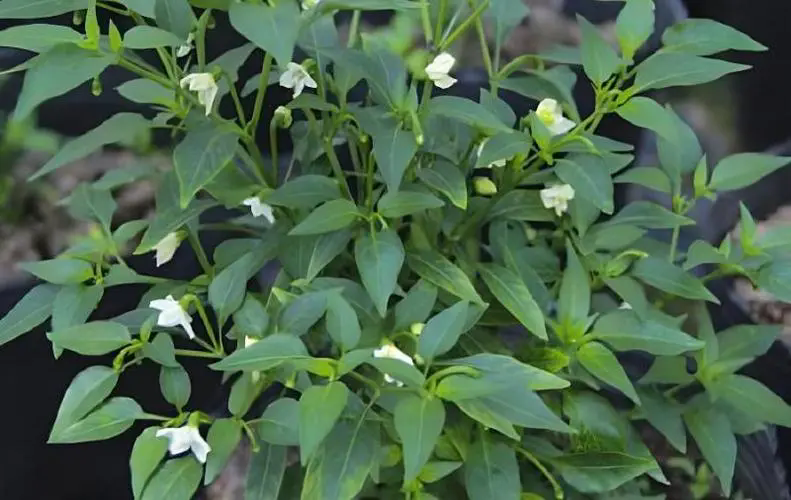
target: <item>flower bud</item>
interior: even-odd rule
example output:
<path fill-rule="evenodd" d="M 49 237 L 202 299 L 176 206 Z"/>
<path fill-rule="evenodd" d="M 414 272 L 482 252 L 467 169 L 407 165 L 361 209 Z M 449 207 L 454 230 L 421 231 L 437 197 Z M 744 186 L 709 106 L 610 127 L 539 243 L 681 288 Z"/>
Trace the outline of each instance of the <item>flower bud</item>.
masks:
<path fill-rule="evenodd" d="M 276 126 L 282 129 L 288 129 L 293 122 L 292 112 L 289 108 L 282 106 L 278 106 L 275 111 L 274 118 Z"/>
<path fill-rule="evenodd" d="M 493 195 L 497 193 L 497 187 L 493 181 L 486 177 L 474 177 L 473 180 L 473 185 L 475 193 L 484 196 L 488 196 Z"/>
<path fill-rule="evenodd" d="M 91 87 L 91 91 L 94 96 L 100 96 L 103 90 L 101 82 L 98 76 L 93 79 Z"/>
<path fill-rule="evenodd" d="M 413 323 L 410 327 L 410 331 L 413 335 L 418 336 L 421 334 L 425 326 L 425 324 L 424 323 L 416 322 L 417 323 Z"/>

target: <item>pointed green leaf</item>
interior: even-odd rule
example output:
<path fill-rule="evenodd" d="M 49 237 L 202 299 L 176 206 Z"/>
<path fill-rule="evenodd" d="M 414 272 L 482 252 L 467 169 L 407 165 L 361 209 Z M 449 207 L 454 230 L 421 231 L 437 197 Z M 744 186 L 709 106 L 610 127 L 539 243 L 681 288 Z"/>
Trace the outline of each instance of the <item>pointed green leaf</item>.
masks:
<path fill-rule="evenodd" d="M 53 307 L 53 301 L 60 289 L 52 285 L 38 285 L 30 290 L 0 321 L 0 345 L 11 341 L 29 331 L 45 321 L 51 314 Z"/>
<path fill-rule="evenodd" d="M 300 12 L 295 2 L 279 2 L 273 7 L 244 3 L 233 3 L 229 10 L 230 21 L 233 27 L 241 34 L 262 49 L 272 54 L 280 67 L 285 71 L 287 64 L 292 61 L 293 50 L 297 40 L 300 24 Z"/>
<path fill-rule="evenodd" d="M 301 464 L 307 464 L 310 459 L 330 432 L 346 406 L 349 395 L 349 390 L 342 382 L 334 381 L 324 386 L 314 385 L 303 392 L 299 402 L 299 435 Z"/>
<path fill-rule="evenodd" d="M 349 226 L 358 219 L 361 215 L 356 205 L 351 201 L 344 199 L 337 199 L 325 203 L 319 206 L 315 209 L 303 220 L 289 232 L 289 235 L 307 235 L 320 234 L 343 229 Z"/>
<path fill-rule="evenodd" d="M 650 57 L 638 66 L 635 81 L 635 91 L 640 92 L 652 89 L 659 89 L 677 86 L 688 86 L 701 84 L 716 80 L 727 74 L 747 70 L 750 66 L 714 59 L 705 58 L 687 54 L 670 52 L 659 52 Z"/>
<path fill-rule="evenodd" d="M 430 457 L 433 449 L 442 431 L 445 421 L 445 411 L 442 401 L 436 398 L 426 399 L 415 396 L 407 396 L 400 400 L 394 411 L 394 423 L 396 431 L 402 443 L 404 466 L 404 484 L 408 484 L 416 478 Z"/>
<path fill-rule="evenodd" d="M 477 168 L 487 167 L 493 163 L 503 160 L 508 160 L 518 154 L 528 155 L 531 147 L 531 139 L 529 135 L 518 133 L 509 133 L 501 132 L 486 140 L 481 149 L 476 161 L 475 166 Z"/>
<path fill-rule="evenodd" d="M 266 198 L 266 202 L 272 205 L 289 207 L 290 208 L 312 208 L 320 203 L 331 200 L 340 198 L 341 194 L 337 181 L 328 177 L 319 175 L 305 175 L 295 178 L 284 184 L 279 187 Z"/>
<path fill-rule="evenodd" d="M 686 453 L 686 433 L 682 417 L 682 407 L 673 401 L 659 394 L 649 393 L 641 393 L 640 397 L 643 409 L 643 414 L 650 424 L 666 437 L 669 443 L 682 454 Z"/>
<path fill-rule="evenodd" d="M 333 294 L 327 297 L 326 325 L 327 331 L 334 342 L 341 346 L 344 351 L 352 349 L 359 343 L 361 335 L 361 329 L 357 314 L 352 306 L 339 294 Z"/>
<path fill-rule="evenodd" d="M 527 287 L 517 274 L 501 266 L 494 264 L 481 264 L 479 268 L 481 276 L 489 289 L 505 308 L 514 315 L 527 330 L 542 339 L 547 339 L 546 328 L 542 311 L 531 295 Z"/>
<path fill-rule="evenodd" d="M 716 394 L 731 405 L 749 416 L 761 421 L 787 427 L 791 426 L 791 407 L 781 398 L 760 382 L 742 375 L 734 374 L 723 378 L 717 382 Z"/>
<path fill-rule="evenodd" d="M 715 167 L 708 187 L 715 191 L 727 191 L 739 189 L 753 184 L 774 171 L 787 165 L 791 162 L 791 158 L 757 153 L 742 153 L 729 156 L 721 160 Z"/>
<path fill-rule="evenodd" d="M 712 409 L 706 409 L 689 412 L 684 415 L 684 420 L 689 431 L 706 460 L 718 478 L 723 491 L 729 496 L 734 472 L 737 452 L 737 443 L 727 416 Z"/>
<path fill-rule="evenodd" d="M 172 340 L 169 334 L 163 332 L 156 335 L 153 340 L 145 344 L 143 348 L 144 355 L 150 359 L 163 366 L 174 368 L 180 366 L 175 357 L 175 348 Z"/>
<path fill-rule="evenodd" d="M 328 294 L 320 292 L 311 292 L 299 296 L 294 299 L 286 306 L 279 319 L 278 324 L 278 331 L 297 336 L 303 335 L 325 314 Z"/>
<path fill-rule="evenodd" d="M 443 201 L 438 198 L 428 193 L 413 191 L 400 191 L 396 192 L 389 192 L 382 197 L 378 203 L 378 212 L 385 217 L 397 218 L 435 208 L 439 208 L 445 205 Z"/>
<path fill-rule="evenodd" d="M 223 326 L 229 316 L 239 309 L 243 303 L 247 287 L 247 283 L 253 273 L 258 272 L 258 257 L 253 253 L 247 253 L 241 258 L 222 270 L 211 282 L 208 289 L 208 300 L 219 317 L 219 324 Z"/>
<path fill-rule="evenodd" d="M 597 342 L 588 342 L 581 347 L 577 352 L 577 358 L 583 367 L 597 378 L 616 388 L 632 400 L 635 404 L 639 405 L 640 401 L 629 378 L 613 353 L 603 345 Z"/>
<path fill-rule="evenodd" d="M 417 352 L 428 362 L 452 349 L 465 329 L 468 309 L 468 301 L 460 301 L 431 318 L 426 324 L 418 340 Z"/>
<path fill-rule="evenodd" d="M 174 148 L 173 160 L 180 187 L 180 205 L 182 209 L 186 208 L 196 193 L 214 178 L 234 157 L 238 144 L 238 138 L 233 131 L 223 130 L 213 125 L 206 125 L 189 131 L 181 142 Z"/>
<path fill-rule="evenodd" d="M 103 366 L 92 366 L 82 371 L 75 376 L 65 393 L 50 434 L 50 440 L 65 429 L 81 419 L 104 400 L 115 388 L 119 375 L 111 368 Z"/>
<path fill-rule="evenodd" d="M 570 241 L 567 241 L 566 249 L 567 259 L 567 266 L 562 278 L 558 306 L 559 318 L 563 321 L 568 321 L 570 326 L 577 327 L 586 321 L 590 308 L 590 299 L 591 293 L 588 273 L 583 267 Z"/>
<path fill-rule="evenodd" d="M 284 397 L 269 404 L 259 420 L 258 433 L 262 440 L 275 445 L 292 446 L 297 446 L 299 443 L 299 403 L 294 399 Z"/>
<path fill-rule="evenodd" d="M 123 42 L 124 47 L 131 49 L 146 49 L 162 47 L 177 47 L 185 43 L 186 39 L 182 39 L 173 33 L 160 28 L 144 25 L 133 27 L 124 33 Z"/>
<path fill-rule="evenodd" d="M 630 203 L 610 219 L 606 224 L 611 225 L 633 225 L 648 229 L 671 229 L 677 226 L 682 226 L 694 224 L 693 220 L 683 216 L 674 213 L 655 203 L 643 201 L 639 201 Z"/>
<path fill-rule="evenodd" d="M 617 69 L 621 62 L 621 60 L 609 43 L 605 40 L 596 27 L 584 18 L 578 15 L 577 19 L 580 29 L 582 37 L 581 50 L 583 67 L 586 74 L 591 81 L 598 86 L 607 80 Z"/>
<path fill-rule="evenodd" d="M 390 192 L 395 192 L 399 190 L 406 169 L 417 151 L 418 146 L 413 133 L 402 129 L 400 124 L 391 118 L 379 122 L 376 128 L 372 131 L 373 139 L 373 151 L 377 166 Z"/>
<path fill-rule="evenodd" d="M 294 277 L 303 277 L 310 281 L 317 277 L 323 269 L 337 257 L 344 250 L 351 239 L 353 233 L 349 230 L 341 230 L 323 234 L 285 238 L 279 252 L 279 257 L 288 273 Z"/>
<path fill-rule="evenodd" d="M 94 5 L 94 0 L 39 0 L 35 1 L 25 0 L 4 0 L 0 6 L 0 19 L 28 19 L 52 17 L 58 15 L 78 10 L 90 8 Z"/>
<path fill-rule="evenodd" d="M 616 22 L 616 33 L 620 47 L 624 57 L 631 60 L 637 51 L 648 39 L 654 30 L 654 23 L 655 19 L 654 12 L 655 6 L 653 0 L 631 0 L 626 2 L 618 16 Z"/>
<path fill-rule="evenodd" d="M 111 235 L 111 227 L 112 217 L 117 206 L 109 190 L 100 190 L 83 183 L 78 186 L 72 193 L 69 198 L 69 211 L 71 215 L 78 219 L 93 221 L 99 222 L 104 230 L 105 236 Z"/>
<path fill-rule="evenodd" d="M 405 254 L 402 242 L 397 233 L 391 230 L 387 230 L 377 233 L 365 233 L 358 238 L 355 244 L 355 259 L 363 284 L 371 297 L 380 315 L 384 317 L 387 310 L 387 303 L 397 284 L 397 279 L 405 258 Z"/>
<path fill-rule="evenodd" d="M 47 333 L 47 336 L 56 346 L 89 356 L 102 355 L 116 350 L 128 345 L 131 341 L 130 331 L 123 324 L 107 321 L 94 321 Z"/>
<path fill-rule="evenodd" d="M 480 438 L 470 447 L 464 467 L 464 482 L 470 500 L 518 500 L 522 491 L 518 463 L 514 449 L 506 444 L 491 437 L 486 432 L 482 432 Z"/>
<path fill-rule="evenodd" d="M 203 467 L 192 455 L 181 458 L 170 459 L 152 476 L 143 493 L 142 500 L 190 500 L 198 487 L 200 483 Z"/>
<path fill-rule="evenodd" d="M 130 458 L 130 464 L 132 488 L 133 495 L 135 499 L 140 499 L 146 484 L 167 452 L 168 444 L 167 440 L 155 437 L 159 427 L 149 427 L 142 432 L 135 441 L 132 450 Z"/>
<path fill-rule="evenodd" d="M 410 268 L 425 280 L 443 289 L 460 298 L 479 304 L 484 304 L 467 275 L 458 267 L 441 254 L 431 251 L 417 251 L 408 253 L 407 260 Z"/>
<path fill-rule="evenodd" d="M 656 466 L 654 461 L 648 458 L 638 457 L 615 451 L 592 451 L 568 454 L 553 458 L 552 462 L 559 468 L 564 479 L 576 489 L 586 493 L 597 493 L 608 492 L 651 470 Z"/>
<path fill-rule="evenodd" d="M 394 331 L 401 331 L 407 329 L 414 323 L 424 323 L 432 311 L 437 298 L 437 290 L 435 286 L 423 280 L 419 280 L 409 291 L 404 299 L 401 300 L 395 307 L 395 323 L 393 327 Z"/>
<path fill-rule="evenodd" d="M 442 116 L 454 120 L 485 130 L 493 132 L 503 131 L 504 132 L 512 132 L 512 129 L 501 121 L 498 117 L 482 105 L 471 100 L 453 96 L 441 96 L 433 99 L 429 102 L 428 111 L 430 115 Z"/>
<path fill-rule="evenodd" d="M 662 39 L 664 50 L 680 52 L 701 56 L 710 55 L 729 50 L 754 51 L 764 51 L 768 48 L 746 35 L 731 27 L 710 19 L 686 19 L 679 22 L 670 27 L 664 32 Z"/>
<path fill-rule="evenodd" d="M 602 159 L 594 155 L 576 155 L 568 159 L 563 159 L 556 162 L 556 173 L 564 182 L 571 184 L 578 196 L 589 201 L 605 213 L 609 214 L 613 213 L 613 186 L 611 177 Z"/>
<path fill-rule="evenodd" d="M 38 53 L 42 53 L 47 51 L 59 44 L 75 44 L 82 40 L 82 35 L 70 27 L 51 24 L 24 24 L 26 25 L 12 26 L 0 31 L 0 46 L 20 49 Z M 2 12 L 2 7 L 0 7 L 0 12 Z"/>
<path fill-rule="evenodd" d="M 173 405 L 179 410 L 185 407 L 189 399 L 191 391 L 191 385 L 188 373 L 181 367 L 172 367 L 162 366 L 160 370 L 159 382 L 161 391 L 166 401 Z"/>
<path fill-rule="evenodd" d="M 265 371 L 289 360 L 296 360 L 309 358 L 306 348 L 298 337 L 287 334 L 273 334 L 248 347 L 236 351 L 224 359 L 209 366 L 214 370 L 225 371 Z"/>
<path fill-rule="evenodd" d="M 93 276 L 93 266 L 88 262 L 80 260 L 63 258 L 57 258 L 55 259 L 38 261 L 34 262 L 25 262 L 18 264 L 19 268 L 32 274 L 48 282 L 63 285 L 82 283 Z"/>
<path fill-rule="evenodd" d="M 196 21 L 196 19 L 188 0 L 155 0 L 154 7 L 154 14 L 158 26 L 175 34 L 182 40 L 187 40 L 189 34 Z"/>
<path fill-rule="evenodd" d="M 48 443 L 56 444 L 77 443 L 109 439 L 123 433 L 133 425 L 135 420 L 143 414 L 143 410 L 134 400 L 124 397 L 115 397 L 106 402 L 87 415 L 83 419 L 59 429 L 50 436 Z"/>
<path fill-rule="evenodd" d="M 233 453 L 236 449 L 241 439 L 242 428 L 239 422 L 233 419 L 216 419 L 208 431 L 207 440 L 211 450 L 207 457 L 204 484 L 209 485 L 218 477 L 225 467 Z"/>
<path fill-rule="evenodd" d="M 245 500 L 278 500 L 286 468 L 289 462 L 288 448 L 284 446 L 273 445 L 268 443 L 261 443 L 259 451 L 252 456 L 247 476 L 245 491 Z"/>
<path fill-rule="evenodd" d="M 711 293 L 699 279 L 661 258 L 650 256 L 641 259 L 632 266 L 631 272 L 634 277 L 651 286 L 674 295 L 694 300 L 705 300 L 719 304 L 718 299 Z"/>
<path fill-rule="evenodd" d="M 423 168 L 418 171 L 418 177 L 428 186 L 444 194 L 456 206 L 466 211 L 467 206 L 467 188 L 465 178 L 462 172 L 454 165 L 445 161 L 438 161 L 429 168 Z"/>
<path fill-rule="evenodd" d="M 506 384 L 519 384 L 526 388 L 535 391 L 558 389 L 563 389 L 569 387 L 569 382 L 551 373 L 521 362 L 510 356 L 485 353 L 452 360 L 441 363 L 445 365 L 461 365 L 470 366 L 482 371 L 488 379 L 498 380 Z"/>
<path fill-rule="evenodd" d="M 641 321 L 637 314 L 628 310 L 619 310 L 601 316 L 596 323 L 590 335 L 594 338 L 605 342 L 618 351 L 641 350 L 657 355 L 679 355 L 685 352 L 703 348 L 704 343 L 680 330 L 651 320 Z"/>

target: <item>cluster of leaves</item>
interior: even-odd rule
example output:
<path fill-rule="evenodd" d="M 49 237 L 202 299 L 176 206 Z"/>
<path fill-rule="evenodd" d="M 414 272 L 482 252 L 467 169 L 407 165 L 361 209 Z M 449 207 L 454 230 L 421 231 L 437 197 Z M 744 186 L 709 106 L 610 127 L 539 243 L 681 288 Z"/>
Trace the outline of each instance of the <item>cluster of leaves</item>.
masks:
<path fill-rule="evenodd" d="M 0 32 L 0 44 L 33 51 L 15 113 L 22 119 L 41 103 L 92 79 L 99 90 L 103 70 L 116 64 L 140 76 L 115 88 L 121 96 L 159 111 L 154 119 L 123 112 L 64 146 L 34 177 L 42 176 L 104 146 L 153 127 L 174 130 L 173 170 L 121 169 L 75 189 L 67 202 L 73 216 L 94 222 L 99 230 L 55 259 L 22 265 L 46 283 L 33 288 L 0 323 L 0 345 L 47 321 L 56 357 L 64 348 L 90 357 L 117 352 L 113 366 L 94 366 L 77 375 L 65 395 L 49 439 L 56 444 L 106 439 L 126 431 L 137 419 L 157 422 L 139 436 L 130 459 L 136 499 L 188 499 L 201 482 L 212 483 L 245 433 L 256 449 L 248 474 L 247 498 L 350 499 L 360 497 L 511 499 L 611 492 L 641 476 L 667 482 L 658 463 L 635 429 L 645 419 L 682 455 L 691 436 L 728 494 L 737 453 L 735 435 L 751 433 L 767 424 L 791 425 L 791 409 L 765 386 L 735 372 L 768 349 L 779 331 L 746 324 L 715 334 L 704 302 L 717 302 L 705 282 L 719 275 L 742 274 L 784 298 L 791 295 L 785 276 L 791 267 L 776 251 L 791 244 L 787 231 L 758 236 L 745 209 L 739 247 L 726 241 L 718 248 L 698 241 L 685 253 L 677 248 L 678 235 L 697 199 L 746 186 L 789 161 L 760 154 L 734 155 L 710 169 L 694 134 L 678 115 L 645 95 L 649 90 L 708 82 L 746 67 L 709 56 L 728 49 L 763 50 L 759 44 L 731 28 L 707 20 L 688 20 L 665 31 L 661 51 L 636 64 L 633 56 L 653 31 L 653 0 L 628 0 L 617 20 L 618 51 L 581 17 L 582 46 L 522 57 L 504 64 L 480 35 L 491 91 L 481 90 L 479 100 L 431 95 L 432 83 L 371 37 L 358 40 L 360 11 L 394 8 L 420 17 L 427 48 L 447 52 L 464 32 L 494 30 L 497 47 L 526 12 L 507 0 L 323 0 L 319 2 L 191 0 L 4 0 L 0 17 L 33 19 L 73 12 L 85 29 L 32 23 Z M 192 246 L 205 272 L 187 283 L 138 274 L 122 258 L 131 241 L 144 254 L 174 232 Z M 263 158 L 255 140 L 268 87 L 302 56 L 301 66 L 316 80 L 317 90 L 292 99 L 270 124 L 272 159 Z M 226 418 L 189 407 L 190 377 L 178 360 L 186 355 L 205 358 L 232 383 Z M 245 236 L 224 241 L 210 258 L 199 243 L 201 213 L 218 205 L 236 209 L 252 197 L 274 209 L 273 225 L 246 214 L 227 222 Z M 151 415 L 130 398 L 112 395 L 117 382 L 139 363 L 161 364 L 161 391 L 174 408 L 173 415 Z M 657 133 L 660 165 L 631 167 L 631 146 L 594 134 L 608 112 Z M 157 182 L 155 216 L 114 227 L 112 189 L 145 178 Z M 534 100 L 555 99 L 576 126 L 555 136 L 536 112 L 518 118 L 496 91 L 504 88 Z M 166 459 L 168 443 L 157 430 L 184 425 L 207 425 L 210 450 L 205 466 L 192 455 Z M 138 308 L 106 321 L 87 321 L 106 288 L 132 283 L 150 285 Z M 238 116 L 226 117 L 179 84 L 183 76 L 209 72 L 218 84 L 216 101 L 232 100 Z M 213 16 L 225 16 L 249 42 L 207 63 Z M 201 319 L 193 341 L 148 305 L 169 295 Z M 614 184 L 639 184 L 670 194 L 673 209 L 640 200 L 615 211 Z M 570 184 L 575 194 L 565 214 L 542 203 L 540 190 L 557 183 Z M 619 353 L 636 350 L 652 354 L 651 369 L 636 381 L 621 364 Z M 579 74 L 595 92 L 595 110 L 581 118 L 571 93 Z M 275 131 L 288 126 L 295 145 L 286 175 L 278 168 Z M 261 73 L 248 82 L 237 82 L 239 66 L 255 51 L 265 51 Z M 276 281 L 255 292 L 247 283 L 272 259 L 281 265 Z M 105 8 L 128 20 L 133 27 L 100 26 L 95 12 Z M 334 14 L 353 10 L 348 39 L 341 44 Z M 261 414 L 250 414 L 251 404 L 264 393 L 274 399 Z M 650 230 L 671 230 L 671 244 L 656 240 Z M 702 279 L 689 271 L 705 263 L 715 270 Z M 239 99 L 255 94 L 255 108 L 247 115 Z M 472 180 L 489 166 L 487 190 Z M 350 90 L 362 82 L 361 100 L 350 101 Z M 688 176 L 694 179 L 694 193 L 681 189 Z M 288 459 L 291 447 L 299 448 L 299 464 Z M 159 59 L 156 65 L 139 56 L 146 50 Z"/>

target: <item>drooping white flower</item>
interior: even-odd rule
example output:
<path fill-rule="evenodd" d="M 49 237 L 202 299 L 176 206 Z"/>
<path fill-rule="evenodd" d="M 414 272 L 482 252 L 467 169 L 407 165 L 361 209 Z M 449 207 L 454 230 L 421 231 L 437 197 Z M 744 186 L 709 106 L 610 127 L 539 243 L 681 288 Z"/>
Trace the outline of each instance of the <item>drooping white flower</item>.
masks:
<path fill-rule="evenodd" d="M 301 65 L 290 61 L 287 65 L 287 70 L 280 75 L 279 82 L 280 86 L 287 88 L 293 89 L 293 98 L 298 97 L 302 92 L 306 86 L 313 89 L 317 88 L 317 83 Z"/>
<path fill-rule="evenodd" d="M 169 440 L 168 450 L 171 455 L 177 455 L 185 452 L 189 450 L 193 453 L 198 461 L 202 463 L 206 462 L 208 453 L 211 451 L 211 447 L 201 436 L 198 428 L 190 425 L 177 428 L 166 428 L 160 429 L 155 433 L 156 437 L 165 437 Z"/>
<path fill-rule="evenodd" d="M 175 55 L 179 58 L 183 57 L 189 54 L 193 47 L 194 36 L 193 33 L 189 33 L 188 37 L 185 43 L 179 46 Z"/>
<path fill-rule="evenodd" d="M 414 363 L 411 357 L 406 354 L 393 344 L 387 344 L 375 350 L 373 354 L 375 358 L 385 358 L 394 359 L 405 363 L 414 366 Z M 395 379 L 388 374 L 384 374 L 384 378 L 387 383 L 394 383 L 399 387 L 403 386 L 402 382 Z"/>
<path fill-rule="evenodd" d="M 492 162 L 485 166 L 485 168 L 500 167 L 505 167 L 508 158 L 501 158 L 503 159 L 498 159 Z M 480 157 L 484 148 L 486 143 L 488 142 L 489 138 L 486 138 L 482 140 L 477 149 L 477 156 Z"/>
<path fill-rule="evenodd" d="M 304 10 L 308 10 L 316 6 L 320 3 L 321 0 L 302 0 L 301 5 L 302 9 Z"/>
<path fill-rule="evenodd" d="M 159 267 L 172 259 L 181 242 L 181 238 L 177 232 L 169 233 L 153 247 L 155 251 L 156 266 Z"/>
<path fill-rule="evenodd" d="M 576 126 L 575 122 L 563 116 L 562 108 L 556 100 L 547 97 L 540 102 L 536 110 L 536 114 L 540 120 L 547 128 L 553 136 L 564 134 Z"/>
<path fill-rule="evenodd" d="M 180 82 L 181 88 L 187 88 L 191 91 L 196 92 L 200 104 L 205 106 L 205 113 L 208 117 L 213 107 L 213 104 L 219 89 L 212 73 L 195 73 L 185 76 Z"/>
<path fill-rule="evenodd" d="M 251 214 L 255 217 L 264 216 L 267 221 L 272 225 L 275 221 L 272 207 L 265 203 L 261 202 L 260 197 L 254 196 L 243 200 L 243 205 L 250 207 Z"/>
<path fill-rule="evenodd" d="M 165 299 L 159 299 L 153 300 L 149 303 L 149 307 L 160 311 L 157 320 L 157 325 L 167 327 L 181 326 L 187 333 L 190 339 L 194 338 L 195 334 L 191 326 L 192 319 L 177 300 L 174 299 L 172 295 L 168 295 Z"/>
<path fill-rule="evenodd" d="M 457 80 L 449 75 L 449 73 L 455 63 L 455 59 L 451 54 L 444 52 L 435 57 L 425 68 L 425 71 L 428 77 L 438 88 L 445 89 L 449 88 L 457 82 Z"/>
<path fill-rule="evenodd" d="M 571 185 L 565 184 L 548 187 L 540 191 L 540 197 L 545 208 L 554 209 L 557 216 L 560 216 L 568 210 L 568 201 L 574 198 L 575 192 Z"/>

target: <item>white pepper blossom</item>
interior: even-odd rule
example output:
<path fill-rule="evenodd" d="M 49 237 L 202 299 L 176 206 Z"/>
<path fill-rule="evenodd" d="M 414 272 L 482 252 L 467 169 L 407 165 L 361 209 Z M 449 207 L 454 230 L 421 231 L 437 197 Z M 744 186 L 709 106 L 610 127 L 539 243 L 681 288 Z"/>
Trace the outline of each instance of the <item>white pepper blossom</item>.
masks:
<path fill-rule="evenodd" d="M 168 295 L 165 299 L 159 299 L 153 300 L 149 303 L 149 307 L 160 311 L 157 320 L 157 325 L 167 327 L 181 326 L 186 332 L 190 339 L 194 339 L 195 335 L 191 325 L 192 319 L 182 306 L 179 301 L 175 300 L 172 295 Z"/>
<path fill-rule="evenodd" d="M 449 88 L 457 82 L 457 80 L 449 75 L 449 73 L 455 63 L 455 59 L 451 54 L 444 52 L 435 57 L 425 68 L 425 71 L 428 77 L 438 88 L 445 89 Z"/>
<path fill-rule="evenodd" d="M 387 344 L 375 350 L 373 354 L 375 358 L 385 358 L 394 359 L 405 363 L 414 366 L 414 363 L 411 357 L 406 354 L 393 344 Z M 404 386 L 402 382 L 395 379 L 388 374 L 384 374 L 385 381 L 388 383 L 394 383 L 399 387 Z"/>
<path fill-rule="evenodd" d="M 206 463 L 208 453 L 211 451 L 211 447 L 202 437 L 197 427 L 187 425 L 179 428 L 166 428 L 160 429 L 155 433 L 156 437 L 165 437 L 169 440 L 168 450 L 171 455 L 176 455 L 191 450 L 199 462 Z"/>
<path fill-rule="evenodd" d="M 193 33 L 189 33 L 188 37 L 185 43 L 178 47 L 176 54 L 177 57 L 180 58 L 185 56 L 189 54 L 193 47 L 194 36 Z"/>
<path fill-rule="evenodd" d="M 279 82 L 280 86 L 287 88 L 293 89 L 293 98 L 297 97 L 303 92 L 304 87 L 317 88 L 317 83 L 301 65 L 290 61 L 287 65 L 287 70 L 280 75 Z"/>
<path fill-rule="evenodd" d="M 563 116 L 562 108 L 556 100 L 547 97 L 540 102 L 536 110 L 536 114 L 540 120 L 547 128 L 553 136 L 564 134 L 576 126 L 575 122 Z"/>
<path fill-rule="evenodd" d="M 167 234 L 164 238 L 154 245 L 156 264 L 157 268 L 170 261 L 174 255 L 181 242 L 181 238 L 177 232 L 172 232 Z"/>
<path fill-rule="evenodd" d="M 568 210 L 568 201 L 574 198 L 575 192 L 571 185 L 565 184 L 548 187 L 540 191 L 540 197 L 545 208 L 554 209 L 555 213 L 559 217 Z"/>
<path fill-rule="evenodd" d="M 212 73 L 193 73 L 184 77 L 180 82 L 181 87 L 197 93 L 198 100 L 200 104 L 205 106 L 205 113 L 207 116 L 211 113 L 215 99 L 219 89 Z"/>
<path fill-rule="evenodd" d="M 268 204 L 261 202 L 260 197 L 254 196 L 243 200 L 243 205 L 248 206 L 254 218 L 255 217 L 264 216 L 267 221 L 272 224 L 276 221 L 273 213 L 273 208 Z"/>

